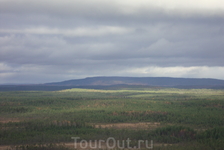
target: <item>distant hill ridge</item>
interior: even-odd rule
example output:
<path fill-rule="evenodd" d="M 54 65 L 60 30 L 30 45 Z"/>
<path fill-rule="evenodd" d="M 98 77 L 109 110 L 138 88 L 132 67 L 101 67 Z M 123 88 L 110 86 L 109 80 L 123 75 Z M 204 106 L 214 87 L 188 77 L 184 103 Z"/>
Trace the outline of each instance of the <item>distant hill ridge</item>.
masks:
<path fill-rule="evenodd" d="M 181 78 L 163 77 L 87 77 L 89 78 L 79 79 L 69 80 L 60 82 L 48 83 L 46 83 L 46 85 L 69 86 L 101 86 L 120 85 L 137 85 L 156 86 L 169 86 L 167 87 L 174 86 L 224 86 L 224 80 L 205 78 Z"/>
<path fill-rule="evenodd" d="M 66 89 L 77 88 L 101 89 L 109 89 L 132 88 L 137 88 L 141 87 L 146 88 L 156 88 L 161 87 L 161 88 L 165 87 L 171 88 L 192 89 L 197 88 L 197 89 L 201 88 L 214 89 L 224 89 L 224 80 L 215 79 L 203 78 L 182 78 L 162 77 L 87 77 L 89 78 L 79 79 L 69 80 L 60 82 L 56 82 L 43 84 L 20 84 L 0 85 L 0 91 L 54 91 Z"/>

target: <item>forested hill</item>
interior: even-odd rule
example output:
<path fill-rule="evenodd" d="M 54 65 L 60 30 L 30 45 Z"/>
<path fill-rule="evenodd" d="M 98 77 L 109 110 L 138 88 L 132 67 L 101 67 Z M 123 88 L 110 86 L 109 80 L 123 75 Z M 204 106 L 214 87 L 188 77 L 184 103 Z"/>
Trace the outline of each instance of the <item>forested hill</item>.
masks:
<path fill-rule="evenodd" d="M 88 77 L 90 78 L 81 79 L 69 80 L 61 82 L 49 83 L 46 84 L 49 85 L 54 85 L 69 86 L 73 85 L 78 86 L 88 86 L 86 85 L 93 86 L 101 86 L 120 85 L 136 85 L 155 86 L 202 86 L 224 86 L 224 80 L 213 79 L 201 78 L 181 78 L 161 77 Z"/>

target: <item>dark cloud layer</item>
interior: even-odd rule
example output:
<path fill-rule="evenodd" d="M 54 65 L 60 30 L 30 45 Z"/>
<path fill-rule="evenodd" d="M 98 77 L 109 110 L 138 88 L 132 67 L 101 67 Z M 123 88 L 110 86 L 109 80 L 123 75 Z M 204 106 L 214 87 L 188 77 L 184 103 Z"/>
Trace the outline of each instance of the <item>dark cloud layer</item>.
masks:
<path fill-rule="evenodd" d="M 47 1 L 9 0 L 0 0 L 0 83 L 39 83 L 91 76 L 105 76 L 109 75 L 120 76 L 158 76 L 218 78 L 223 79 L 224 73 L 224 50 L 224 6 L 222 9 L 217 0 L 213 3 L 206 1 L 200 6 L 190 1 L 189 6 L 183 5 L 174 0 L 170 0 L 170 4 L 164 1 L 167 5 L 159 4 L 152 1 L 132 1 L 133 4 L 129 4 L 128 1 L 104 1 L 100 0 L 92 1 L 83 1 L 79 0 L 71 1 Z"/>

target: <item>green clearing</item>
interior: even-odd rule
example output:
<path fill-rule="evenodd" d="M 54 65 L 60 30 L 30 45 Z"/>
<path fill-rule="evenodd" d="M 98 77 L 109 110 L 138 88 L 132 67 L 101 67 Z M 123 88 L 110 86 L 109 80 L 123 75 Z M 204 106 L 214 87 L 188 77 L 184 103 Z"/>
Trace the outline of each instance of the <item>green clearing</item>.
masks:
<path fill-rule="evenodd" d="M 71 89 L 59 91 L 27 91 L 5 92 L 0 92 L 0 145 L 31 145 L 29 146 L 20 146 L 20 149 L 38 149 L 38 147 L 33 145 L 38 144 L 40 149 L 57 149 L 54 144 L 64 142 L 73 142 L 72 137 L 79 137 L 86 140 L 95 140 L 106 139 L 109 137 L 113 137 L 118 140 L 132 139 L 134 146 L 137 140 L 153 140 L 156 146 L 152 149 L 170 150 L 169 149 L 185 150 L 192 149 L 222 150 L 224 146 L 224 90 L 198 89 L 146 88 L 141 88 L 137 89 L 125 88 L 127 89 L 107 90 L 81 89 Z M 140 123 L 160 123 L 152 128 L 139 128 L 131 129 L 124 126 L 121 128 L 95 128 L 94 125 L 99 124 L 110 124 L 125 123 L 133 124 Z M 53 143 L 53 146 L 42 146 Z M 166 144 L 171 144 L 173 145 L 162 146 Z"/>

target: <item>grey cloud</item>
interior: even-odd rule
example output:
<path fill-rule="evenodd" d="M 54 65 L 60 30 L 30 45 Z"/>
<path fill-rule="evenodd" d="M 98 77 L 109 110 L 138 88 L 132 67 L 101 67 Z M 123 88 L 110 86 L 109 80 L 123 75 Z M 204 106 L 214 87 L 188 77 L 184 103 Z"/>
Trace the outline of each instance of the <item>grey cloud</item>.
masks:
<path fill-rule="evenodd" d="M 132 75 L 145 76 L 151 74 L 157 75 L 163 72 L 156 69 L 149 69 L 140 73 L 134 73 L 130 70 L 135 70 L 154 67 L 162 69 L 173 67 L 185 67 L 186 73 L 178 73 L 184 76 L 192 76 L 199 77 L 200 67 L 206 67 L 214 68 L 218 66 L 222 68 L 224 63 L 223 59 L 224 55 L 224 17 L 222 9 L 218 11 L 212 9 L 207 12 L 204 10 L 193 11 L 161 8 L 153 6 L 149 6 L 133 8 L 120 5 L 117 1 L 113 3 L 99 0 L 86 2 L 82 1 L 66 1 L 62 4 L 59 0 L 54 2 L 38 1 L 32 2 L 28 1 L 12 0 L 0 1 L 0 20 L 5 20 L 0 22 L 0 74 L 1 82 L 16 81 L 26 81 L 28 78 L 30 83 L 35 77 L 40 82 L 51 80 L 57 80 L 98 75 Z M 189 67 L 196 67 L 197 68 L 189 71 Z M 172 75 L 179 69 L 173 69 Z"/>

